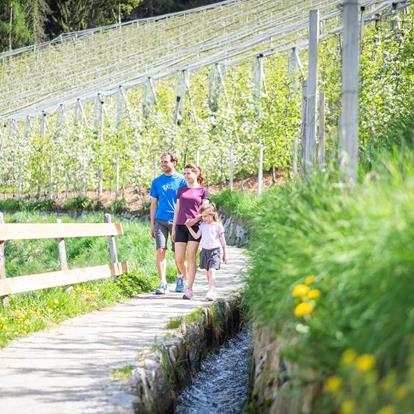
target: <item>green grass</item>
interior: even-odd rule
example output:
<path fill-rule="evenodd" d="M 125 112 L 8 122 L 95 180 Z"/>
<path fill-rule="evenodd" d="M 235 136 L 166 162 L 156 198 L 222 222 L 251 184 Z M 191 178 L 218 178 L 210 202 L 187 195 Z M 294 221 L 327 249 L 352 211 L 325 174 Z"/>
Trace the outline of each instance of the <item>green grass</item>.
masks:
<path fill-rule="evenodd" d="M 121 380 L 125 380 L 129 379 L 133 371 L 134 367 L 132 365 L 128 365 L 126 366 L 121 368 L 117 368 L 112 371 L 112 377 L 115 379 Z"/>
<path fill-rule="evenodd" d="M 237 214 L 249 225 L 251 265 L 244 299 L 252 319 L 269 328 L 275 337 L 283 338 L 289 344 L 284 355 L 302 368 L 303 376 L 294 379 L 298 385 L 310 382 L 323 385 L 327 377 L 334 376 L 341 379 L 339 390 L 325 392 L 315 405 L 315 412 L 341 412 L 340 407 L 346 399 L 353 399 L 359 412 L 376 413 L 389 405 L 399 414 L 409 414 L 414 403 L 414 340 L 414 287 L 413 280 L 414 258 L 414 152 L 411 140 L 400 139 L 398 144 L 384 149 L 376 149 L 375 160 L 371 158 L 368 171 L 360 170 L 360 182 L 350 189 L 338 184 L 336 171 L 315 175 L 307 180 L 299 180 L 269 191 L 253 203 L 249 196 L 224 194 L 217 204 L 228 206 L 237 201 Z M 294 287 L 305 282 L 310 274 L 316 277 L 308 288 L 319 291 L 319 297 L 312 299 L 304 293 L 295 298 L 292 294 Z M 375 364 L 364 371 L 358 361 L 363 354 L 374 358 Z M 293 312 L 303 301 L 311 305 L 309 313 L 298 316 Z M 352 363 L 344 364 L 343 353 L 352 350 L 356 355 Z M 409 127 L 400 134 L 409 137 Z"/>
<path fill-rule="evenodd" d="M 116 238 L 119 261 L 129 261 L 131 272 L 116 278 L 78 284 L 68 289 L 63 287 L 43 290 L 10 296 L 10 307 L 6 308 L 0 307 L 0 347 L 5 346 L 10 340 L 53 325 L 71 317 L 108 306 L 142 292 L 154 289 L 159 282 L 155 264 L 155 249 L 148 225 L 140 223 L 123 223 L 125 235 Z M 40 241 L 6 242 L 6 275 L 11 277 L 55 270 L 59 270 L 57 241 L 53 240 L 44 240 Z M 68 255 L 69 267 L 86 267 L 110 262 L 106 237 L 65 239 Z M 5 214 L 5 221 L 9 223 L 16 222 L 56 222 L 56 217 L 29 212 L 21 212 L 14 214 Z M 167 277 L 171 282 L 174 278 L 176 271 L 172 252 L 168 253 Z M 81 222 L 103 222 L 103 217 L 99 214 L 82 216 Z M 62 216 L 62 222 L 74 222 L 73 218 Z M 120 222 L 115 216 L 112 222 Z"/>

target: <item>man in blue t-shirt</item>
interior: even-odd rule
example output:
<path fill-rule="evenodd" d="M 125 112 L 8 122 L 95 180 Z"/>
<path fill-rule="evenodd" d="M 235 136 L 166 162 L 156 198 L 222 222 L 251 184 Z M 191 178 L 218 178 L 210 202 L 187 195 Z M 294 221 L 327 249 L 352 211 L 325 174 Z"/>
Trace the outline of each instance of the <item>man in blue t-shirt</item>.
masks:
<path fill-rule="evenodd" d="M 164 173 L 154 179 L 152 183 L 150 192 L 151 200 L 150 214 L 151 230 L 151 236 L 155 238 L 157 251 L 156 258 L 157 269 L 160 277 L 160 286 L 156 289 L 155 294 L 164 294 L 168 291 L 168 287 L 166 279 L 166 254 L 168 235 L 171 234 L 175 208 L 176 207 L 177 191 L 180 187 L 186 186 L 186 182 L 181 174 L 175 172 L 177 161 L 176 156 L 170 153 L 164 153 L 161 158 L 161 168 Z M 178 274 L 176 292 L 182 292 L 184 288 L 184 283 L 183 276 Z M 172 241 L 172 249 L 174 252 L 174 244 Z"/>

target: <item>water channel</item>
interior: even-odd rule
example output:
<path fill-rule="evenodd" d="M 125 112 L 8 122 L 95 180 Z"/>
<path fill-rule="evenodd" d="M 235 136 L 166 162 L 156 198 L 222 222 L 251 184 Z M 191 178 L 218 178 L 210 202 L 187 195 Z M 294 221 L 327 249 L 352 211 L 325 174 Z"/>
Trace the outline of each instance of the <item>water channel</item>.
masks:
<path fill-rule="evenodd" d="M 250 329 L 245 329 L 231 339 L 227 341 L 219 348 L 208 355 L 203 362 L 200 370 L 196 376 L 191 386 L 180 395 L 176 409 L 176 414 L 243 414 L 247 413 L 247 408 L 249 388 L 249 363 L 252 347 Z"/>

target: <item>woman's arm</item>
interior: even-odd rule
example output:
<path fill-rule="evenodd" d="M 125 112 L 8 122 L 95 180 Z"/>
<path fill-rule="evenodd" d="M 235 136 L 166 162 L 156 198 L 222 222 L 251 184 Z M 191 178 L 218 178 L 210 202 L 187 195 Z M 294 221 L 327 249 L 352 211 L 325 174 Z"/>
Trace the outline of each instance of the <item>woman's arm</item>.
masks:
<path fill-rule="evenodd" d="M 185 221 L 187 222 L 185 223 L 189 231 L 193 238 L 198 239 L 201 235 L 201 230 L 199 227 L 197 234 L 192 228 L 190 222 L 196 219 L 191 220 L 189 219 Z"/>
<path fill-rule="evenodd" d="M 188 226 L 192 226 L 199 222 L 200 221 L 202 216 L 200 215 L 202 214 L 198 214 L 195 218 L 191 219 L 187 219 L 185 223 Z"/>
<path fill-rule="evenodd" d="M 178 200 L 177 198 L 176 207 L 174 213 L 172 229 L 171 235 L 173 242 L 175 242 L 176 224 L 176 222 L 180 206 L 179 198 Z"/>

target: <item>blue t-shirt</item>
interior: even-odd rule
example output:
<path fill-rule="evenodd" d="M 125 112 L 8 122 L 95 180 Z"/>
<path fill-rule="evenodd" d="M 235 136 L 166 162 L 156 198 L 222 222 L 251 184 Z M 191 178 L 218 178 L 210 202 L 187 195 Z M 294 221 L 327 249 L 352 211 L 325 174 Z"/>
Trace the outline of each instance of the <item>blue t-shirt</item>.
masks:
<path fill-rule="evenodd" d="M 176 208 L 177 192 L 178 189 L 187 185 L 182 175 L 178 173 L 174 173 L 171 175 L 167 175 L 163 174 L 154 179 L 151 186 L 150 196 L 157 199 L 158 203 L 155 219 L 169 221 L 173 221 L 175 206 Z"/>

